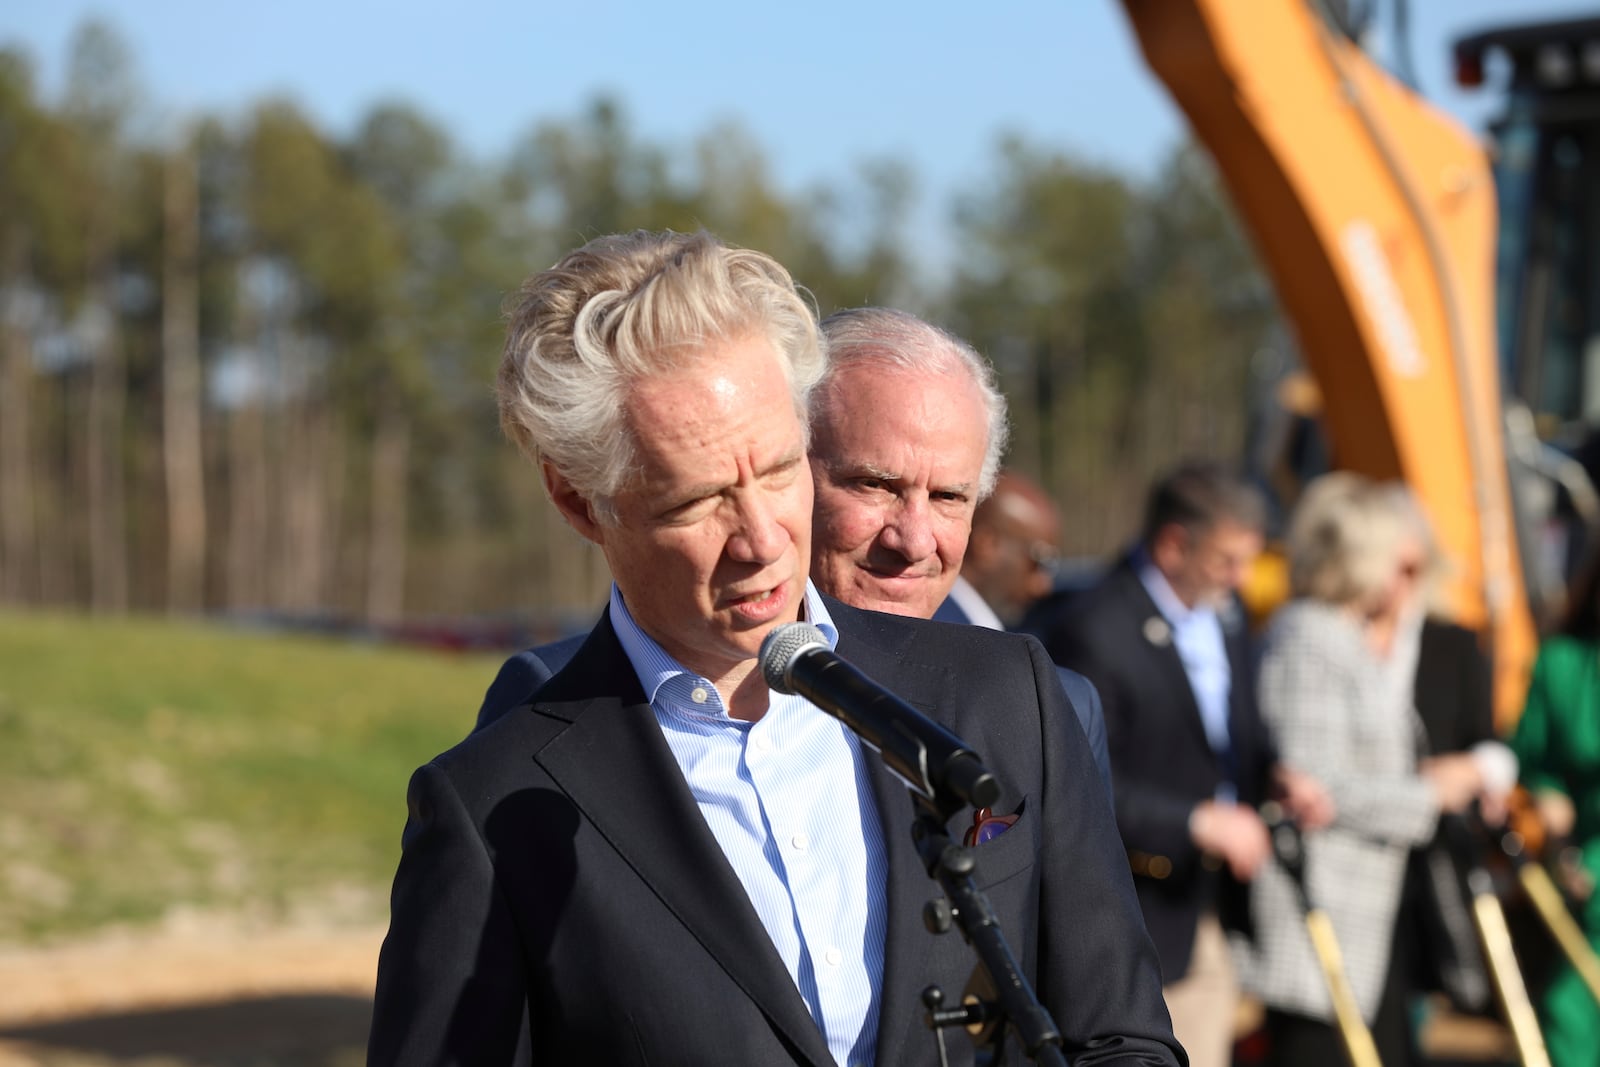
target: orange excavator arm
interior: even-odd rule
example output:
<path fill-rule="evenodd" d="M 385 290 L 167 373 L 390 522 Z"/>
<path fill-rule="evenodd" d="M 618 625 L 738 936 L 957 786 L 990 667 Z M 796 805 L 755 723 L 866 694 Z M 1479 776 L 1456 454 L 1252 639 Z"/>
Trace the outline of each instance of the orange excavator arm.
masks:
<path fill-rule="evenodd" d="M 1505 725 L 1519 714 L 1536 640 L 1515 544 L 1494 341 L 1493 264 L 1495 229 L 1494 189 L 1485 150 L 1476 139 L 1393 78 L 1323 20 L 1310 0 L 1123 0 L 1149 65 L 1167 87 L 1214 159 L 1271 276 L 1323 399 L 1323 416 L 1336 466 L 1383 479 L 1402 478 L 1420 498 L 1451 569 L 1444 592 L 1447 610 L 1462 624 L 1488 632 L 1495 665 L 1497 718 Z"/>

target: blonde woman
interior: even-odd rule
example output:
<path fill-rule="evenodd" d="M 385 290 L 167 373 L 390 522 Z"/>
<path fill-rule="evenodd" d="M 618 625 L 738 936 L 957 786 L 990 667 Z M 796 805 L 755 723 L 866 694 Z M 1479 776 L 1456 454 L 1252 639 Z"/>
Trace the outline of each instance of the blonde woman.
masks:
<path fill-rule="evenodd" d="M 1395 684 L 1394 646 L 1414 602 L 1426 550 L 1404 490 L 1342 472 L 1322 477 L 1307 490 L 1289 530 L 1291 600 L 1269 627 L 1259 684 L 1262 714 L 1275 733 L 1283 759 L 1324 782 L 1338 811 L 1331 826 L 1306 838 L 1306 879 L 1311 898 L 1331 914 L 1351 985 L 1386 1066 L 1397 1067 L 1413 1058 L 1405 1008 L 1407 953 L 1395 953 L 1396 933 L 1410 851 L 1431 841 L 1440 814 L 1464 809 L 1482 789 L 1482 774 L 1471 755 L 1460 754 L 1419 761 L 1422 730 L 1411 704 L 1409 687 Z M 1274 863 L 1255 882 L 1251 893 L 1257 938 L 1247 954 L 1252 981 L 1264 1000 L 1275 1063 L 1302 1065 L 1345 1063 L 1329 999 L 1288 875 Z"/>

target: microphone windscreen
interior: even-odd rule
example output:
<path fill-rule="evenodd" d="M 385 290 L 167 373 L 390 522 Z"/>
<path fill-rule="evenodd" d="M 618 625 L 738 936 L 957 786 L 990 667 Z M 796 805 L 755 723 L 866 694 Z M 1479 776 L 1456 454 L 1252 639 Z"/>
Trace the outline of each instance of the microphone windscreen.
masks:
<path fill-rule="evenodd" d="M 794 692 L 789 683 L 787 676 L 795 657 L 804 650 L 815 647 L 829 648 L 826 636 L 815 626 L 805 622 L 796 622 L 777 627 L 764 639 L 759 652 L 759 660 L 764 679 L 772 690 L 791 696 Z"/>

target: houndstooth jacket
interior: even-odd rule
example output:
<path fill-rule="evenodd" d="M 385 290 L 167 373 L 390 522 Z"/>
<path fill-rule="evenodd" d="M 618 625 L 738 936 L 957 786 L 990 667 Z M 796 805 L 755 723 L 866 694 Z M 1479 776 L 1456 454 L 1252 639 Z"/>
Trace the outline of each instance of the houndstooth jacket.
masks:
<path fill-rule="evenodd" d="M 1330 915 L 1355 997 L 1369 1025 L 1376 1015 L 1388 966 L 1409 851 L 1431 840 L 1439 812 L 1431 788 L 1415 772 L 1421 725 L 1404 690 L 1392 684 L 1387 666 L 1368 650 L 1357 623 L 1342 611 L 1319 602 L 1297 601 L 1282 608 L 1269 629 L 1259 682 L 1260 707 L 1277 740 L 1282 761 L 1321 780 L 1338 808 L 1334 824 L 1306 838 L 1306 880 L 1311 901 Z M 1236 942 L 1242 981 L 1270 1007 L 1332 1022 L 1332 1007 L 1289 875 L 1275 861 L 1262 870 L 1250 888 L 1255 934 L 1253 943 Z"/>

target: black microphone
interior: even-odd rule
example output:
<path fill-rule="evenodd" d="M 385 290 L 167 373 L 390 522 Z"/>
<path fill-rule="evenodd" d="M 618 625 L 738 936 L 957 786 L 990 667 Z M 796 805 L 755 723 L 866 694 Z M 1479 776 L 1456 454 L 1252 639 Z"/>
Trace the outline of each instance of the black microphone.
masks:
<path fill-rule="evenodd" d="M 823 633 L 812 624 L 797 622 L 777 627 L 764 639 L 758 656 L 766 684 L 779 693 L 802 696 L 838 719 L 881 754 L 887 766 L 914 791 L 936 803 L 948 804 L 952 797 L 975 808 L 991 807 L 999 798 L 999 782 L 965 742 L 865 676 L 830 648 Z"/>

